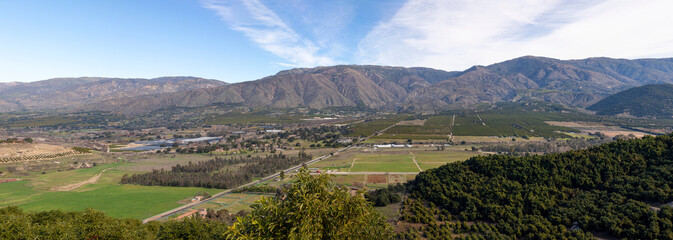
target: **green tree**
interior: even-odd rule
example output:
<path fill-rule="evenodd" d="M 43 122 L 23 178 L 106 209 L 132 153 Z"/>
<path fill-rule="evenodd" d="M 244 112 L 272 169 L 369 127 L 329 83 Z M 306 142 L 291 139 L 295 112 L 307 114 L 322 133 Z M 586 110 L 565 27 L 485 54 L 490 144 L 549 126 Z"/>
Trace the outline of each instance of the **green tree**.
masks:
<path fill-rule="evenodd" d="M 285 171 L 280 171 L 279 175 L 280 179 L 285 179 Z"/>
<path fill-rule="evenodd" d="M 230 227 L 227 233 L 227 239 L 388 239 L 392 233 L 392 229 L 381 214 L 375 211 L 372 205 L 366 201 L 361 193 L 351 195 L 345 187 L 338 186 L 330 179 L 330 175 L 321 174 L 313 176 L 304 168 L 297 176 L 298 182 L 284 189 L 282 193 L 273 198 L 263 198 L 257 203 L 253 205 L 251 214 L 241 219 Z"/>

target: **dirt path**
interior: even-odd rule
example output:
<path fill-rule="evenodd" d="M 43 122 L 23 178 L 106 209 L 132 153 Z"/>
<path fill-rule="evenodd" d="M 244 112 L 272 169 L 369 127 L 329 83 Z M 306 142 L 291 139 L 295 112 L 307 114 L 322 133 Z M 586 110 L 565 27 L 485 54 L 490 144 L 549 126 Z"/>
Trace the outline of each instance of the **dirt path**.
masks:
<path fill-rule="evenodd" d="M 487 125 L 485 123 L 479 115 L 480 114 L 476 114 L 479 119 L 484 127 L 485 126 Z"/>
<path fill-rule="evenodd" d="M 453 134 L 455 122 L 455 113 L 452 117 L 452 119 L 450 127 L 450 132 L 448 136 L 450 142 L 451 141 L 452 143 L 453 139 Z"/>
<path fill-rule="evenodd" d="M 411 157 L 411 158 L 415 164 L 417 166 L 418 170 L 422 172 L 423 171 L 418 164 L 415 158 L 415 157 L 412 152 L 409 152 Z"/>
<path fill-rule="evenodd" d="M 66 185 L 54 187 L 50 190 L 55 191 L 71 191 L 78 188 L 91 183 L 95 183 L 104 172 L 110 169 L 111 168 L 109 168 L 102 171 L 98 174 L 85 181 L 80 182 Z"/>
<path fill-rule="evenodd" d="M 357 159 L 358 158 L 354 158 L 349 169 L 348 170 L 349 173 L 354 166 L 354 164 Z"/>

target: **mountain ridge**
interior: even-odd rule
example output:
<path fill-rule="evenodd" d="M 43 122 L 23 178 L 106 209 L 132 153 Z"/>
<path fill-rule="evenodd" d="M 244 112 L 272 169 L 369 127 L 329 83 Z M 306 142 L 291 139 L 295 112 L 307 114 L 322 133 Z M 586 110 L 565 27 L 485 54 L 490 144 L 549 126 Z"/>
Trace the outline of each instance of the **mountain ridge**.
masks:
<path fill-rule="evenodd" d="M 143 95 L 162 93 L 178 92 L 191 89 L 213 87 L 228 84 L 220 81 L 193 77 L 164 77 L 149 79 L 135 78 L 78 77 L 80 78 L 56 78 L 32 82 L 14 82 L 10 84 L 0 85 L 0 112 L 15 111 L 35 111 L 54 110 L 75 109 L 91 103 L 120 98 L 131 98 Z"/>
<path fill-rule="evenodd" d="M 673 58 L 655 59 L 615 59 L 602 57 L 571 60 L 564 60 L 532 56 L 525 56 L 485 66 L 474 66 L 466 70 L 449 72 L 435 69 L 419 67 L 399 67 L 368 65 L 344 65 L 289 69 L 257 80 L 230 84 L 212 84 L 204 87 L 189 85 L 183 89 L 169 88 L 162 91 L 147 91 L 124 95 L 113 95 L 111 90 L 99 89 L 105 97 L 92 98 L 85 104 L 69 107 L 81 110 L 97 110 L 118 112 L 126 114 L 141 114 L 164 108 L 177 107 L 199 107 L 216 103 L 237 104 L 254 107 L 288 108 L 301 107 L 317 108 L 361 106 L 377 109 L 404 111 L 432 111 L 456 108 L 467 108 L 474 105 L 486 103 L 530 101 L 544 101 L 582 108 L 587 107 L 610 95 L 629 88 L 654 83 L 673 83 Z M 0 93 L 17 87 L 0 86 Z"/>
<path fill-rule="evenodd" d="M 673 83 L 673 59 L 639 59 L 635 60 L 600 58 L 572 60 L 561 60 L 545 57 L 525 56 L 486 66 L 474 66 L 462 72 L 449 72 L 427 68 L 412 68 L 366 65 L 344 65 L 286 70 L 258 80 L 223 86 L 216 90 L 192 90 L 188 93 L 154 95 L 135 102 L 149 102 L 144 106 L 133 109 L 131 99 L 112 101 L 116 107 L 107 107 L 103 110 L 135 114 L 173 106 L 195 107 L 215 103 L 237 103 L 249 106 L 265 106 L 281 108 L 296 107 L 308 107 L 315 108 L 363 105 L 371 108 L 407 111 L 430 111 L 457 108 L 465 108 L 476 104 L 512 101 L 545 101 L 577 107 L 587 107 L 614 93 L 633 87 L 655 82 Z M 312 86 L 313 92 L 304 92 L 308 85 Z"/>

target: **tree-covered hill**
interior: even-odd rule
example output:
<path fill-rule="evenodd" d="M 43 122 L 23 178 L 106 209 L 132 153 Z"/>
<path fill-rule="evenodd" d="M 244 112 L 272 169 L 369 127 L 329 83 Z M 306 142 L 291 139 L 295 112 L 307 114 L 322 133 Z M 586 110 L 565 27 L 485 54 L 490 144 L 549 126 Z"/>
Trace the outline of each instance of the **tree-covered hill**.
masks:
<path fill-rule="evenodd" d="M 642 117 L 673 118 L 673 84 L 652 84 L 633 88 L 617 93 L 606 98 L 587 108 L 596 112 L 601 115 L 610 115 L 627 114 L 633 116 Z"/>
<path fill-rule="evenodd" d="M 673 135 L 630 140 L 622 140 L 584 150 L 540 156 L 512 157 L 498 155 L 480 156 L 461 162 L 449 164 L 420 173 L 408 186 L 410 197 L 403 205 L 403 220 L 429 224 L 420 230 L 430 239 L 441 239 L 446 236 L 466 232 L 478 238 L 519 239 L 542 239 L 589 238 L 591 232 L 619 238 L 634 239 L 673 239 L 673 207 L 666 204 L 673 201 Z M 464 229 L 465 222 L 474 222 L 478 227 Z"/>

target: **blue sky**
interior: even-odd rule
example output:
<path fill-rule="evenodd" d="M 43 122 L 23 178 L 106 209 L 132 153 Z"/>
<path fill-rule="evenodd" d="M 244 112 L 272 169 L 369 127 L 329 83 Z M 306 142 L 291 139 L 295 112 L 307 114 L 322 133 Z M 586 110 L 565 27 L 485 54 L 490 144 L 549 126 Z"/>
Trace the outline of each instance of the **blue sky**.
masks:
<path fill-rule="evenodd" d="M 600 56 L 620 58 L 673 57 L 673 32 L 668 31 L 673 23 L 673 1 L 665 0 L 630 1 L 624 0 L 588 0 L 584 1 L 536 0 L 489 1 L 485 0 L 407 0 L 385 1 L 345 0 L 338 1 L 284 0 L 110 0 L 106 1 L 74 0 L 7 0 L 0 3 L 0 81 L 34 81 L 57 77 L 101 76 L 108 77 L 126 77 L 195 76 L 231 82 L 254 80 L 288 68 L 343 64 L 371 64 L 405 66 L 422 66 L 448 70 L 462 70 L 473 65 L 486 65 L 524 55 L 535 55 L 566 59 Z"/>

